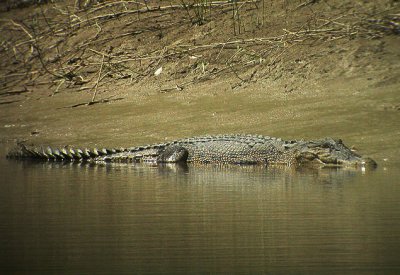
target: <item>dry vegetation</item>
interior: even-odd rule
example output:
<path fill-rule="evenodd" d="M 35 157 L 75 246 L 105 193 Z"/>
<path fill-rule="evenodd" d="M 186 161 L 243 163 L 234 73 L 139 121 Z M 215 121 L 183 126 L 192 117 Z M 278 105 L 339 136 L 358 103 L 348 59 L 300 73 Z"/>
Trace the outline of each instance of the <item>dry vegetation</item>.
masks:
<path fill-rule="evenodd" d="M 62 91 L 80 91 L 91 92 L 89 101 L 72 106 L 105 102 L 115 99 L 112 87 L 122 83 L 141 84 L 154 81 L 155 76 L 159 77 L 158 92 L 180 91 L 194 84 L 231 75 L 237 80 L 230 86 L 234 89 L 265 78 L 277 79 L 294 72 L 307 78 L 317 70 L 328 70 L 314 65 L 316 59 L 323 57 L 326 53 L 318 51 L 318 46 L 338 40 L 348 40 L 360 39 L 373 40 L 388 35 L 398 35 L 400 31 L 400 17 L 397 1 L 345 1 L 325 0 L 269 1 L 265 0 L 233 1 L 182 0 L 178 1 L 116 1 L 48 1 L 44 4 L 31 4 L 29 13 L 19 4 L 37 1 L 11 1 L 8 6 L 9 12 L 3 11 L 0 23 L 0 95 L 4 97 L 24 93 L 37 86 L 50 88 L 53 95 Z M 315 47 L 314 51 L 310 52 L 310 47 Z M 3 3 L 3 10 L 8 9 Z M 99 92 L 104 93 L 100 99 Z"/>

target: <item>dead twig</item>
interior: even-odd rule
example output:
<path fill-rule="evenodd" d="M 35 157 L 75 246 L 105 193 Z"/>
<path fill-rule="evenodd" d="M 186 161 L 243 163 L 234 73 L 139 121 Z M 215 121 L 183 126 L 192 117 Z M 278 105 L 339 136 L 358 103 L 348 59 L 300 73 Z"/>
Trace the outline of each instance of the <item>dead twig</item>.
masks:
<path fill-rule="evenodd" d="M 14 20 L 10 19 L 10 22 L 14 25 L 18 27 L 29 36 L 30 40 L 30 41 L 34 41 L 34 37 L 27 31 L 25 27 L 20 24 L 15 22 Z M 33 52 L 33 46 L 31 43 L 30 49 L 30 53 L 32 56 Z"/>
<path fill-rule="evenodd" d="M 104 99 L 97 100 L 92 102 L 89 105 L 87 102 L 81 103 L 79 103 L 63 107 L 62 107 L 58 109 L 67 108 L 73 108 L 81 106 L 87 106 L 102 103 L 107 103 L 121 100 L 125 99 L 123 97 L 113 98 L 115 96 L 111 96 L 111 97 Z"/>
<path fill-rule="evenodd" d="M 59 89 L 60 89 L 61 85 L 65 83 L 65 79 L 61 79 L 59 84 L 57 86 L 55 90 L 52 94 L 51 96 L 53 96 L 58 93 Z"/>
<path fill-rule="evenodd" d="M 304 2 L 300 4 L 293 9 L 293 11 L 295 11 L 299 9 L 303 8 L 310 5 L 318 3 L 321 0 L 310 0 L 305 2 Z"/>
<path fill-rule="evenodd" d="M 13 90 L 0 93 L 0 96 L 6 96 L 21 95 L 19 94 L 30 92 L 30 90 L 29 90 L 25 87 L 24 87 L 21 89 Z"/>
<path fill-rule="evenodd" d="M 98 73 L 98 77 L 97 80 L 95 84 L 94 91 L 91 101 L 88 103 L 86 104 L 89 105 L 90 105 L 94 103 L 95 102 L 95 98 L 97 94 L 98 87 L 101 76 L 102 71 L 103 67 L 104 61 L 105 56 L 104 55 L 102 56 L 101 65 Z"/>
<path fill-rule="evenodd" d="M 134 4 L 139 5 L 145 5 L 144 3 L 137 1 L 114 1 L 116 2 L 109 3 L 105 3 L 95 8 L 92 8 L 86 13 L 90 14 L 105 8 L 107 8 L 118 5 Z"/>
<path fill-rule="evenodd" d="M 119 12 L 112 13 L 101 15 L 96 16 L 82 20 L 76 23 L 72 23 L 71 22 L 70 27 L 75 27 L 89 22 L 95 20 L 105 20 L 114 18 L 119 17 L 125 15 L 152 12 L 162 11 L 170 9 L 186 9 L 187 7 L 186 6 L 181 4 L 179 5 L 158 6 L 154 7 L 148 6 L 146 1 L 146 7 L 140 9 L 130 10 L 126 10 Z M 230 1 L 216 1 L 208 3 L 209 7 L 214 6 L 219 6 L 230 5 L 234 4 Z M 254 1 L 249 0 L 251 1 L 246 1 L 234 2 L 239 4 L 254 3 Z M 195 4 L 191 5 L 191 7 L 195 7 L 200 6 L 203 4 L 201 3 L 197 3 L 199 4 Z"/>

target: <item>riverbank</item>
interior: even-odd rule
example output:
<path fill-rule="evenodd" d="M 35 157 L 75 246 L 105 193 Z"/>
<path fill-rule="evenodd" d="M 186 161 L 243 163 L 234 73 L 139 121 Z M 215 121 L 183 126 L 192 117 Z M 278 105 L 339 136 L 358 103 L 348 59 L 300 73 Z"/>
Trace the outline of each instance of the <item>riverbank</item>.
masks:
<path fill-rule="evenodd" d="M 159 6 L 143 7 L 127 3 L 124 10 L 120 5 L 100 4 L 85 10 L 76 10 L 68 17 L 78 21 L 65 20 L 68 0 L 64 6 L 60 3 L 29 7 L 1 13 L 2 60 L 0 94 L 0 139 L 6 148 L 21 140 L 36 144 L 89 146 L 131 146 L 196 135 L 228 133 L 250 133 L 281 137 L 285 139 L 310 139 L 328 136 L 343 139 L 346 144 L 388 166 L 400 164 L 400 69 L 400 37 L 394 24 L 398 22 L 399 4 L 395 1 L 382 1 L 378 4 L 355 3 L 351 1 L 320 1 L 303 7 L 301 1 L 294 1 L 290 4 L 275 3 L 265 6 L 246 3 L 236 6 L 223 2 L 219 2 L 203 11 L 203 16 L 198 15 L 197 7 Z M 232 17 L 234 10 L 240 17 Z"/>

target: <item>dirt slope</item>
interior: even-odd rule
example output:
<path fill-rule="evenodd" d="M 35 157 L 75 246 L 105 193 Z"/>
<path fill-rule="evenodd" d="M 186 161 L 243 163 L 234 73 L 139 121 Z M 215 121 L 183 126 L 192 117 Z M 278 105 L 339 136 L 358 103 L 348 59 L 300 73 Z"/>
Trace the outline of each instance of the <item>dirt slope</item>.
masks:
<path fill-rule="evenodd" d="M 226 133 L 253 133 L 290 138 L 318 138 L 325 135 L 340 138 L 386 165 L 400 163 L 400 96 L 399 92 L 400 66 L 400 11 L 398 1 L 281 1 L 218 1 L 191 7 L 189 1 L 148 1 L 147 7 L 143 1 L 104 1 L 80 10 L 76 8 L 73 1 L 63 1 L 8 10 L 2 8 L 0 26 L 0 141 L 8 147 L 18 139 L 37 144 L 96 146 L 129 146 L 192 135 Z"/>

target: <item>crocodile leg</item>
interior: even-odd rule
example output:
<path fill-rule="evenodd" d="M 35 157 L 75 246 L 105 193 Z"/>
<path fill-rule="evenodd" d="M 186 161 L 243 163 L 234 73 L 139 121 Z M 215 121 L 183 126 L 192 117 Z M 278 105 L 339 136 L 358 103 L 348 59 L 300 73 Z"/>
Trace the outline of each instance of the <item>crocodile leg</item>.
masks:
<path fill-rule="evenodd" d="M 186 162 L 189 154 L 187 149 L 181 146 L 177 145 L 172 145 L 164 148 L 164 149 L 159 155 L 157 159 L 157 162 L 162 163 L 171 163 L 182 162 Z"/>

